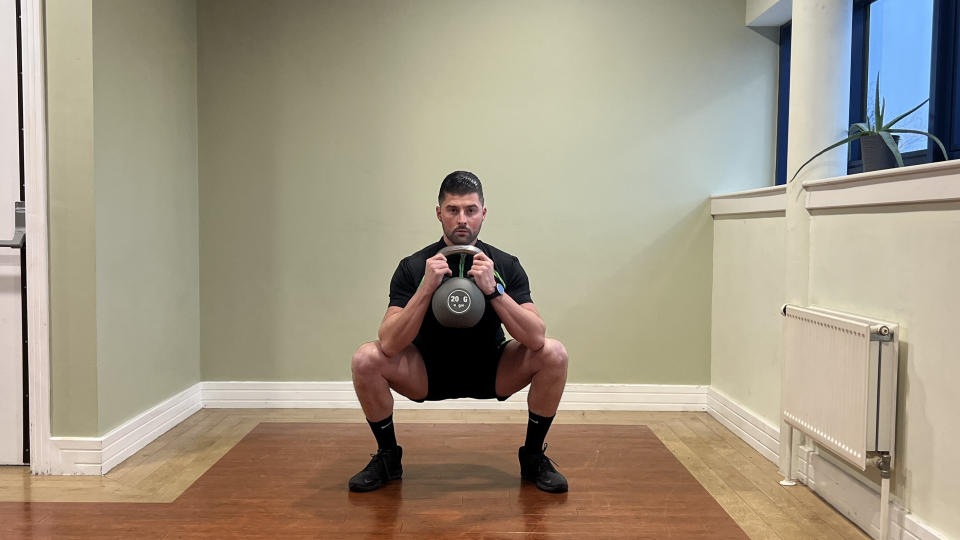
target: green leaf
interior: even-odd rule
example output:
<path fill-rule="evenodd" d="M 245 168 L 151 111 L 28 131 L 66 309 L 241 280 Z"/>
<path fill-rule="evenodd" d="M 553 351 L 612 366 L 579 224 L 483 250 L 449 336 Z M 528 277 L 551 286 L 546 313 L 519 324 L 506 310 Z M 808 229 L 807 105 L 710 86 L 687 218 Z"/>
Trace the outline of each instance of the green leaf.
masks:
<path fill-rule="evenodd" d="M 878 70 L 876 83 L 875 88 L 875 101 L 874 114 L 875 126 L 882 126 L 881 101 L 879 89 L 879 77 L 880 75 Z"/>
<path fill-rule="evenodd" d="M 911 114 L 920 108 L 929 101 L 929 97 L 915 107 L 897 117 L 885 125 L 882 126 L 882 129 L 887 130 L 901 120 L 907 116 Z"/>
<path fill-rule="evenodd" d="M 883 98 L 881 106 L 880 115 L 881 116 L 877 119 L 876 126 L 878 127 L 878 131 L 879 131 L 879 127 L 883 125 L 883 118 L 885 114 L 885 98 Z"/>
<path fill-rule="evenodd" d="M 889 132 L 881 131 L 879 134 L 890 150 L 893 154 L 896 160 L 898 167 L 903 167 L 903 161 L 897 144 L 893 137 Z"/>
<path fill-rule="evenodd" d="M 850 126 L 850 133 L 854 133 L 858 130 L 862 132 L 868 132 L 872 133 L 874 131 L 865 123 L 856 123 Z"/>
<path fill-rule="evenodd" d="M 862 131 L 850 135 L 844 139 L 827 147 L 817 153 L 798 168 L 796 172 L 790 180 L 793 181 L 802 169 L 818 157 L 828 151 L 847 143 L 860 138 L 870 133 L 868 133 Z"/>
<path fill-rule="evenodd" d="M 932 139 L 938 145 L 942 152 L 944 156 L 945 160 L 949 160 L 947 153 L 943 144 L 937 137 L 930 133 L 923 131 L 918 130 L 902 129 L 889 129 L 888 131 L 891 133 L 908 133 L 924 135 Z"/>

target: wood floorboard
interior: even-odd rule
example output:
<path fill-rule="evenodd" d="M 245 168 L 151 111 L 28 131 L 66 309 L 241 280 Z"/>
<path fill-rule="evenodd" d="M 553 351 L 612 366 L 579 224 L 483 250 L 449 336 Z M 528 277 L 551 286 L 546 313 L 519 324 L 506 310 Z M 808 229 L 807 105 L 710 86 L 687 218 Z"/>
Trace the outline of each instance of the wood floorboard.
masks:
<path fill-rule="evenodd" d="M 348 496 L 345 508 L 322 498 L 303 496 L 290 512 L 310 512 L 311 520 L 353 531 L 344 537 L 384 538 L 447 535 L 460 538 L 577 537 L 578 526 L 590 526 L 594 538 L 624 537 L 623 529 L 617 529 L 618 516 L 659 517 L 670 505 L 652 503 L 657 494 L 642 486 L 649 479 L 642 470 L 635 479 L 613 477 L 602 483 L 592 477 L 612 471 L 586 458 L 559 466 L 569 476 L 583 474 L 561 505 L 558 498 L 529 498 L 516 479 L 516 447 L 522 442 L 526 411 L 511 410 L 486 411 L 401 409 L 395 413 L 400 444 L 413 444 L 419 429 L 454 429 L 456 424 L 508 424 L 501 439 L 516 442 L 491 464 L 489 442 L 478 450 L 455 452 L 463 436 L 435 446 L 434 451 L 460 454 L 459 462 L 444 464 L 440 457 L 428 464 L 405 459 L 405 480 L 362 499 Z M 189 512 L 188 495 L 263 423 L 348 423 L 360 427 L 368 441 L 351 467 L 359 469 L 374 445 L 359 410 L 315 409 L 203 409 L 179 424 L 103 477 L 35 477 L 25 467 L 0 467 L 0 497 L 5 511 L 29 517 L 30 527 L 11 537 L 0 530 L 0 538 L 44 537 L 36 532 L 67 515 L 88 521 L 71 532 L 81 536 L 157 538 L 166 537 L 212 537 L 225 526 L 239 534 L 238 523 L 248 523 L 258 512 L 239 517 L 231 513 L 232 498 L 206 507 L 204 515 Z M 570 452 L 557 445 L 561 426 L 581 425 L 586 429 L 620 430 L 627 426 L 646 426 L 713 502 L 751 538 L 868 538 L 865 534 L 804 486 L 781 488 L 776 467 L 706 413 L 605 411 L 562 411 L 548 437 L 551 457 Z M 461 470 L 493 484 L 494 488 L 456 492 L 445 479 Z M 701 514 L 678 511 L 679 537 L 697 537 L 694 529 L 707 523 Z M 132 529 L 103 523 L 134 508 L 137 515 L 154 514 Z M 346 471 L 338 478 L 315 482 L 306 491 L 345 490 Z M 313 533 L 281 524 L 278 536 L 315 537 Z M 637 522 L 630 533 L 653 538 L 654 531 Z M 616 490 L 634 492 L 649 500 L 614 498 Z M 432 490 L 443 494 L 443 506 L 420 507 L 436 495 Z M 250 481 L 231 477 L 223 489 L 239 489 L 235 484 Z M 380 531 L 369 526 L 370 520 L 391 525 Z M 318 457 L 308 462 L 320 467 L 331 459 Z M 571 446 L 596 443 L 590 438 L 565 444 Z M 175 516 L 160 508 L 187 508 Z M 57 502 L 75 501 L 66 512 Z M 467 512 L 476 521 L 464 528 Z M 9 528 L 9 514 L 3 514 L 0 521 Z M 399 493 L 404 504 L 389 504 Z M 283 448 L 266 446 L 282 456 Z M 466 462 L 480 468 L 462 469 Z M 509 520 L 510 508 L 519 509 Z M 597 473 L 586 474 L 588 464 Z M 657 468 L 648 463 L 638 468 Z"/>
<path fill-rule="evenodd" d="M 39 522 L 24 518 L 24 504 L 0 504 L 0 537 L 26 534 L 60 536 L 114 535 L 144 537 L 223 537 L 251 535 L 262 537 L 365 537 L 386 531 L 412 538 L 453 538 L 463 536 L 556 535 L 583 538 L 746 538 L 745 534 L 646 426 L 588 425 L 557 425 L 550 433 L 557 450 L 551 452 L 576 489 L 561 495 L 546 494 L 519 480 L 516 451 L 524 426 L 505 424 L 408 424 L 404 478 L 374 493 L 354 494 L 346 491 L 346 479 L 366 462 L 364 454 L 371 446 L 368 427 L 356 424 L 261 423 L 173 503 L 148 505 L 125 503 L 93 504 L 38 503 L 33 510 L 42 516 Z"/>
<path fill-rule="evenodd" d="M 765 496 L 783 515 L 790 515 L 800 529 L 794 538 L 818 538 L 839 536 L 838 532 L 833 530 L 817 516 L 801 505 L 795 505 L 796 501 L 788 493 L 789 489 L 779 485 L 776 480 L 765 475 L 743 457 L 724 440 L 707 427 L 699 416 L 694 416 L 685 424 L 705 442 L 707 447 L 711 448 L 718 458 L 740 473 L 754 488 Z"/>
<path fill-rule="evenodd" d="M 225 422 L 221 416 L 212 414 L 194 414 L 187 420 L 198 419 L 177 432 L 169 432 L 152 443 L 126 461 L 120 464 L 109 473 L 108 477 L 151 493 L 155 493 L 169 483 L 169 479 L 157 471 L 170 470 L 183 456 L 202 449 L 202 445 L 212 431 Z M 190 485 L 185 483 L 180 491 Z M 163 478 L 164 482 L 159 482 L 156 478 Z"/>
<path fill-rule="evenodd" d="M 670 426 L 670 421 L 652 428 L 658 437 L 684 465 L 698 481 L 751 538 L 758 539 L 781 539 L 780 535 L 760 517 L 756 510 L 733 489 L 724 482 L 722 478 L 705 463 L 696 452 L 686 445 Z"/>
<path fill-rule="evenodd" d="M 719 476 L 726 486 L 733 490 L 756 511 L 760 518 L 776 531 L 779 536 L 785 539 L 804 538 L 808 537 L 798 523 L 789 516 L 785 514 L 762 492 L 736 468 L 726 461 L 716 448 L 710 445 L 690 429 L 689 420 L 669 422 L 670 426 L 683 442 L 702 459 L 707 466 Z"/>
<path fill-rule="evenodd" d="M 780 486 L 778 482 L 782 479 L 776 466 L 761 456 L 754 450 L 707 414 L 700 414 L 695 417 L 696 421 L 689 424 L 693 430 L 711 445 L 719 449 L 730 464 L 736 467 L 785 512 L 793 513 L 804 530 L 819 538 L 838 538 L 864 540 L 870 538 L 864 532 L 824 504 L 822 500 L 814 495 L 815 502 L 802 496 L 806 494 L 813 494 L 807 489 L 796 489 L 801 486 L 786 487 Z M 750 456 L 759 456 L 761 461 L 753 460 Z"/>

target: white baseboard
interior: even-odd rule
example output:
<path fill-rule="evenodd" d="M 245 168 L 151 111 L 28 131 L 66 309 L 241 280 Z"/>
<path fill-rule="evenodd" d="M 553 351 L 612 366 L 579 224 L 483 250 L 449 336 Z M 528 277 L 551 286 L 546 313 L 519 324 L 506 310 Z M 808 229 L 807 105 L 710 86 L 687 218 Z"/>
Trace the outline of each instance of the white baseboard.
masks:
<path fill-rule="evenodd" d="M 870 534 L 874 538 L 879 537 L 880 509 L 880 494 L 877 486 L 865 484 L 849 473 L 845 468 L 816 453 L 811 455 L 810 470 L 807 485 L 838 511 Z M 889 538 L 899 540 L 945 540 L 946 537 L 912 515 L 897 501 L 891 500 L 889 515 Z"/>
<path fill-rule="evenodd" d="M 203 408 L 360 408 L 351 382 L 258 382 L 236 381 L 201 382 Z"/>
<path fill-rule="evenodd" d="M 762 419 L 751 411 L 738 404 L 725 395 L 711 387 L 707 394 L 708 413 L 766 458 L 776 464 L 778 460 L 779 448 L 779 428 Z"/>
<path fill-rule="evenodd" d="M 361 408 L 350 381 L 315 382 L 260 382 L 225 381 L 202 383 L 202 401 L 205 408 Z M 687 411 L 707 411 L 706 386 L 690 385 L 571 384 L 566 386 L 560 405 L 560 410 Z M 395 393 L 395 409 L 446 409 L 451 410 L 526 409 L 527 391 L 522 390 L 503 402 L 495 400 L 462 399 L 417 403 Z"/>
<path fill-rule="evenodd" d="M 841 513 L 875 538 L 879 536 L 880 495 L 878 486 L 864 484 L 843 466 L 821 456 L 810 443 L 809 447 L 794 448 L 794 474 L 797 479 L 808 486 Z M 780 429 L 711 387 L 707 393 L 708 413 L 765 457 L 777 465 L 780 451 Z M 947 538 L 908 512 L 898 501 L 892 500 L 890 504 L 890 538 L 898 540 L 938 540 Z"/>
<path fill-rule="evenodd" d="M 201 408 L 201 383 L 196 384 L 121 425 L 102 437 L 51 437 L 50 441 L 58 451 L 58 458 L 51 468 L 51 474 L 69 475 L 74 474 L 99 475 L 105 474 L 118 464 L 197 411 Z"/>

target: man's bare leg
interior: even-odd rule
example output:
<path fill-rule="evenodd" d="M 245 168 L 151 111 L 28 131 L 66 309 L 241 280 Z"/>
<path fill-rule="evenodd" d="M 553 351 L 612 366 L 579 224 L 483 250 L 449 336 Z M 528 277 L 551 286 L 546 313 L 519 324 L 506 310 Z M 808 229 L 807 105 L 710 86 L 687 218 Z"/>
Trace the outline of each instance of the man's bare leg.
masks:
<path fill-rule="evenodd" d="M 390 388 L 411 399 L 420 400 L 426 397 L 428 389 L 427 374 L 423 359 L 416 347 L 410 345 L 391 358 L 384 354 L 378 341 L 362 344 L 353 356 L 351 365 L 354 387 L 365 415 L 368 421 L 377 421 L 392 415 L 394 402 Z"/>
<path fill-rule="evenodd" d="M 537 351 L 531 351 L 517 341 L 511 341 L 506 347 L 501 357 L 496 380 L 496 391 L 499 396 L 510 395 L 522 389 L 529 384 L 528 403 L 529 410 L 541 416 L 555 416 L 566 382 L 568 356 L 561 342 L 547 337 L 544 347 Z"/>
<path fill-rule="evenodd" d="M 522 477 L 536 483 L 541 490 L 556 493 L 567 492 L 567 481 L 553 466 L 542 450 L 543 441 L 555 415 L 565 386 L 568 358 L 566 350 L 559 341 L 548 337 L 543 348 L 534 352 L 516 341 L 509 343 L 502 354 L 496 380 L 496 392 L 498 396 L 511 395 L 529 384 L 528 403 L 529 415 L 525 445 L 519 449 Z"/>
<path fill-rule="evenodd" d="M 378 342 L 370 342 L 361 346 L 353 356 L 351 364 L 354 386 L 362 408 L 378 444 L 378 452 L 363 470 L 349 480 L 350 491 L 370 491 L 380 488 L 385 482 L 402 477 L 402 449 L 396 442 L 392 416 L 394 403 L 391 388 L 404 396 L 417 400 L 425 398 L 428 391 L 428 381 L 424 362 L 418 350 L 411 345 L 391 357 L 384 353 Z"/>

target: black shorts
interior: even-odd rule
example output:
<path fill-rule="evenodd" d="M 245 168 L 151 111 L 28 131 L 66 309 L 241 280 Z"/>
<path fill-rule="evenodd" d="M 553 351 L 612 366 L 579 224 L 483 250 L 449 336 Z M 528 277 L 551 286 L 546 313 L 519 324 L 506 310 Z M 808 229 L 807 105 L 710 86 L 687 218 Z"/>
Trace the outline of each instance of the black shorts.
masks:
<path fill-rule="evenodd" d="M 428 378 L 428 395 L 421 401 L 436 401 L 457 398 L 497 399 L 501 401 L 505 400 L 511 396 L 497 396 L 495 388 L 497 371 L 503 351 L 510 340 L 506 340 L 501 343 L 486 346 L 444 347 L 425 345 L 415 345 L 423 358 Z"/>

